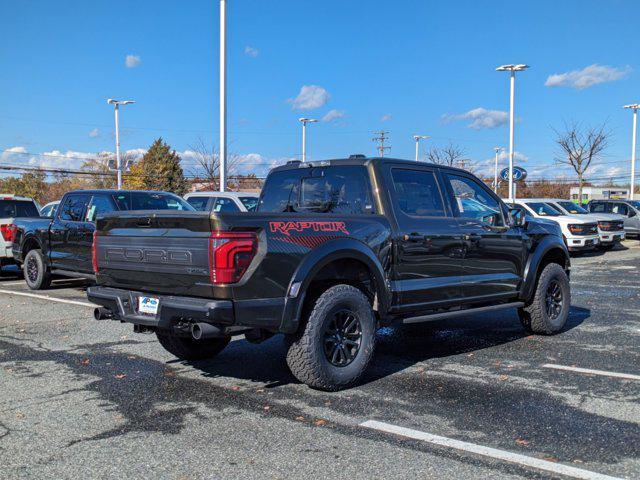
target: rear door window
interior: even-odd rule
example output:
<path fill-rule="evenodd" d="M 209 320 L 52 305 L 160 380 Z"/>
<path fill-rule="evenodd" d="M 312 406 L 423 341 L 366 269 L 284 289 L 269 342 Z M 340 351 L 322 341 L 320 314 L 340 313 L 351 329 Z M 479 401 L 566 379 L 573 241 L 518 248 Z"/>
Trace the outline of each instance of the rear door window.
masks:
<path fill-rule="evenodd" d="M 622 215 L 627 216 L 629 212 L 629 209 L 627 205 L 623 203 L 614 203 L 611 211 L 614 213 Z"/>
<path fill-rule="evenodd" d="M 589 211 L 595 213 L 604 213 L 607 211 L 606 204 L 603 202 L 593 202 L 589 204 Z"/>
<path fill-rule="evenodd" d="M 398 168 L 391 168 L 391 174 L 395 191 L 393 198 L 395 205 L 401 214 L 413 217 L 442 217 L 446 216 L 442 196 L 434 172 L 429 170 L 410 169 Z"/>
<path fill-rule="evenodd" d="M 258 197 L 239 197 L 240 200 L 246 209 L 250 212 L 255 211 L 257 207 L 259 199 Z"/>
<path fill-rule="evenodd" d="M 213 207 L 213 212 L 237 212 L 241 210 L 239 208 L 232 199 L 228 198 L 220 197 L 216 201 Z"/>
<path fill-rule="evenodd" d="M 209 201 L 213 197 L 203 196 L 192 196 L 186 199 L 186 200 L 191 206 L 195 208 L 195 210 L 202 211 L 206 211 Z"/>
<path fill-rule="evenodd" d="M 70 194 L 59 208 L 59 217 L 61 220 L 78 222 L 83 221 L 86 208 L 91 198 L 91 196 L 87 194 Z"/>

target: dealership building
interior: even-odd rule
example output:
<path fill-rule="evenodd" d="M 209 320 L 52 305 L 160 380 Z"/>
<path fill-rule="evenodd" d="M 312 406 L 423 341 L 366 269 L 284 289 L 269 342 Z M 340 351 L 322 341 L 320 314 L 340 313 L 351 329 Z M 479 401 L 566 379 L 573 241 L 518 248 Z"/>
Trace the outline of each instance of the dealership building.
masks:
<path fill-rule="evenodd" d="M 629 189 L 606 187 L 597 187 L 585 186 L 582 190 L 582 203 L 586 203 L 591 200 L 614 199 L 628 199 Z M 570 192 L 570 197 L 572 201 L 579 202 L 579 187 L 571 187 Z"/>

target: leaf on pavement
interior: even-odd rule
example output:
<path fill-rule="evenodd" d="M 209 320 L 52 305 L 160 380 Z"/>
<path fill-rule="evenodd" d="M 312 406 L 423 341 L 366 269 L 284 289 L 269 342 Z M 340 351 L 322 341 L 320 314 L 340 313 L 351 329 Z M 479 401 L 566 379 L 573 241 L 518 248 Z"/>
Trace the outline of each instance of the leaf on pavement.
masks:
<path fill-rule="evenodd" d="M 317 426 L 322 426 L 326 424 L 327 423 L 326 420 L 320 419 L 318 419 L 314 421 L 314 425 Z"/>
<path fill-rule="evenodd" d="M 119 373 L 121 374 L 117 374 L 116 373 L 115 378 L 119 379 L 122 379 L 126 377 L 127 375 L 123 373 Z"/>

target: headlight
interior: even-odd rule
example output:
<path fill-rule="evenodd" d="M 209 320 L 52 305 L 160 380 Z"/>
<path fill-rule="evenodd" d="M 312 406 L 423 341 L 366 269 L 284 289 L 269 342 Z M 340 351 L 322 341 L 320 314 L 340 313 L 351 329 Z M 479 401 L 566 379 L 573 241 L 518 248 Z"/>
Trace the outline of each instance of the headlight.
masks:
<path fill-rule="evenodd" d="M 569 231 L 573 234 L 579 235 L 581 234 L 585 234 L 586 230 L 584 226 L 579 224 L 569 224 L 568 227 Z"/>

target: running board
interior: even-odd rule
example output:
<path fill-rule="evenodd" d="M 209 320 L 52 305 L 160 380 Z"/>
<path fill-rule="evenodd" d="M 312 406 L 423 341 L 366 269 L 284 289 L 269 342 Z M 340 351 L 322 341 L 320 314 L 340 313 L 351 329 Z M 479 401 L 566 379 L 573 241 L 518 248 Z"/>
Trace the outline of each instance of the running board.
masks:
<path fill-rule="evenodd" d="M 524 302 L 511 302 L 513 303 L 500 304 L 475 308 L 463 309 L 438 313 L 415 317 L 406 318 L 402 320 L 402 323 L 407 324 L 418 323 L 444 319 L 454 317 L 458 317 L 462 315 L 481 313 L 511 308 L 519 308 L 524 306 Z"/>
<path fill-rule="evenodd" d="M 96 281 L 95 275 L 72 271 L 68 270 L 58 269 L 51 269 L 51 273 L 55 275 L 61 275 L 72 278 L 79 278 Z"/>

